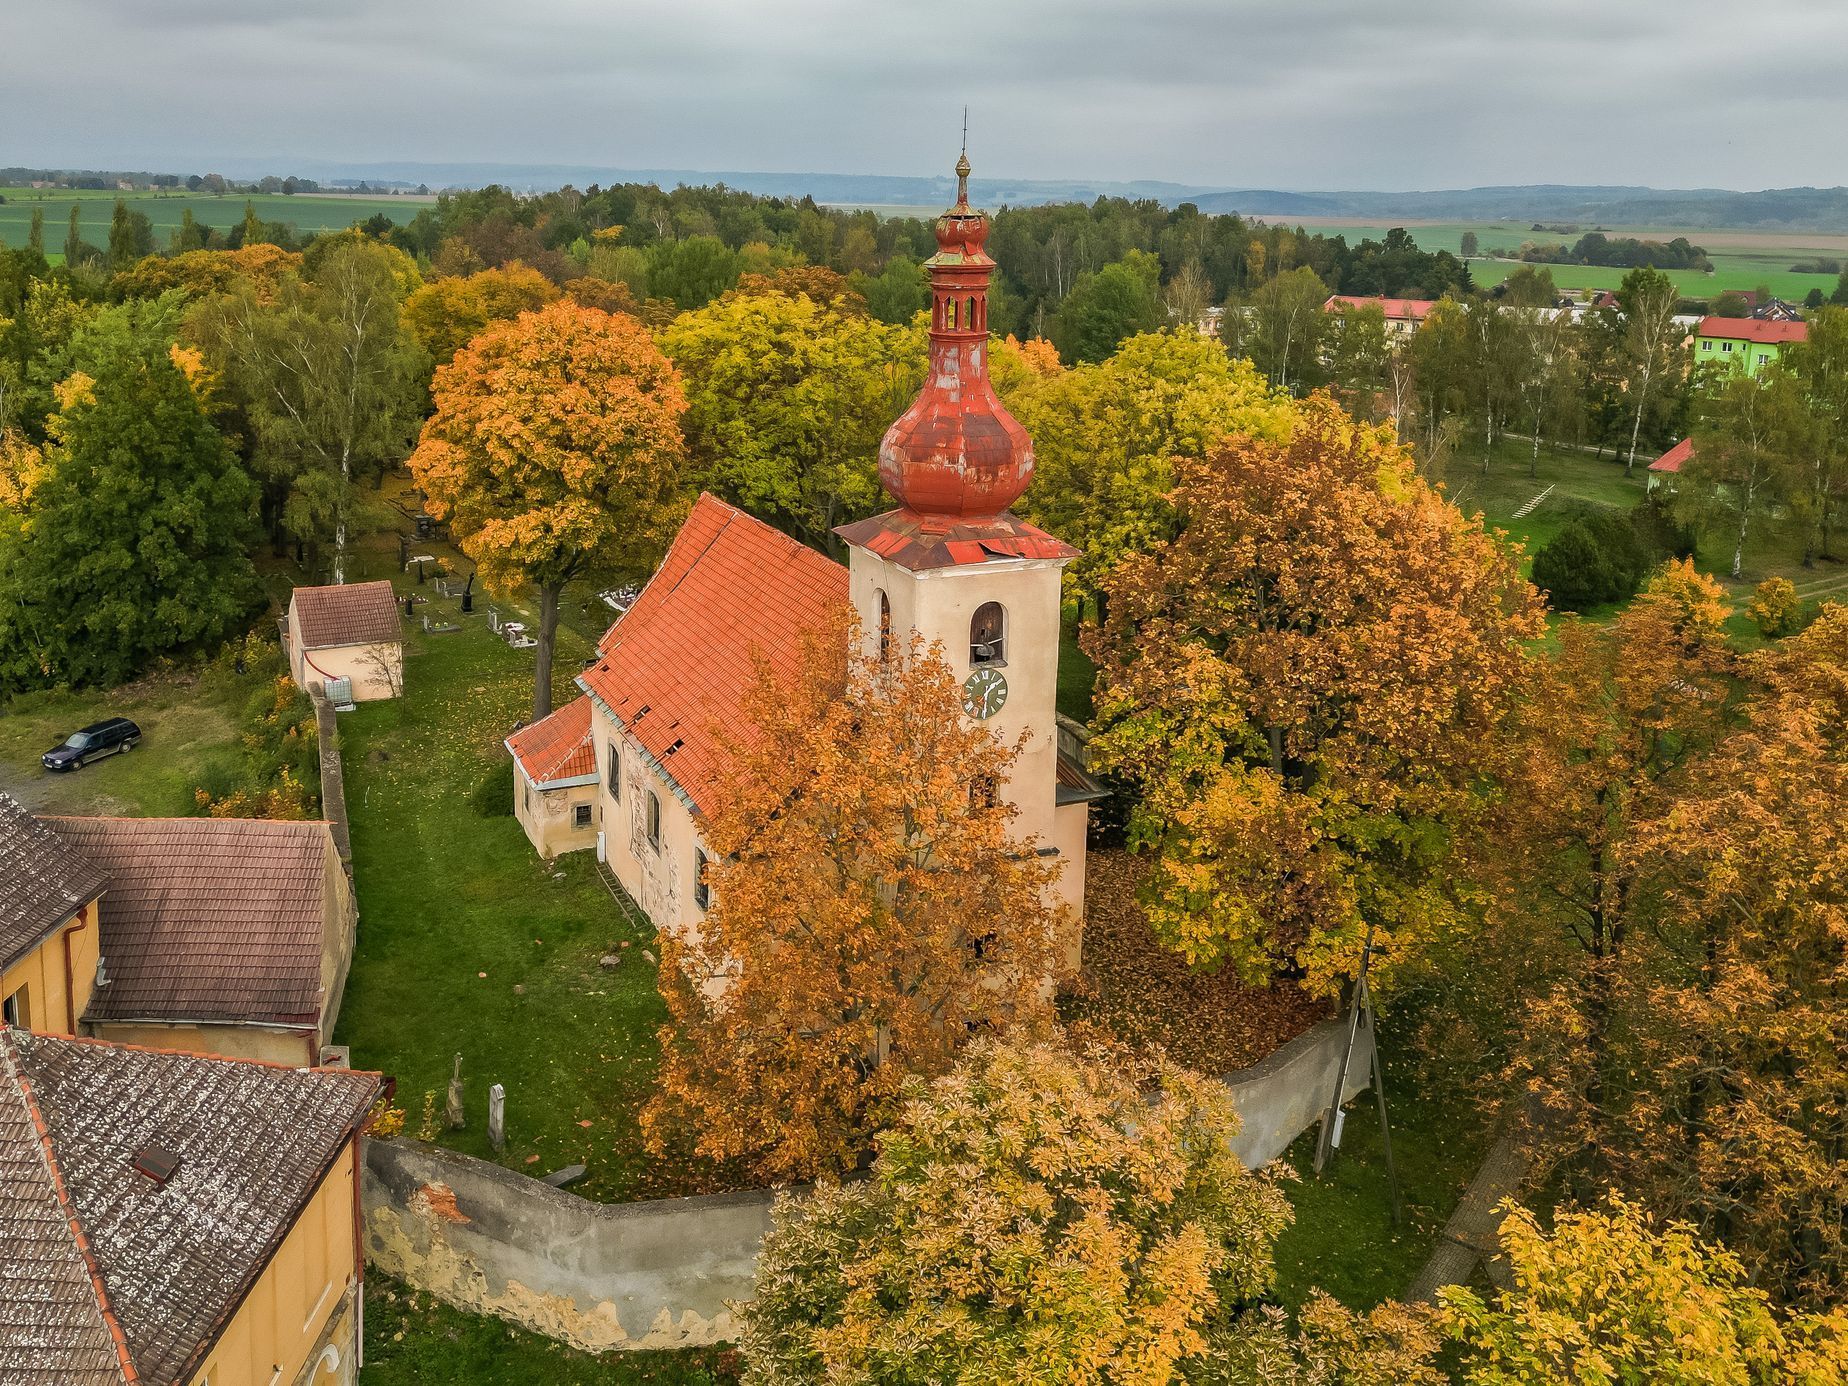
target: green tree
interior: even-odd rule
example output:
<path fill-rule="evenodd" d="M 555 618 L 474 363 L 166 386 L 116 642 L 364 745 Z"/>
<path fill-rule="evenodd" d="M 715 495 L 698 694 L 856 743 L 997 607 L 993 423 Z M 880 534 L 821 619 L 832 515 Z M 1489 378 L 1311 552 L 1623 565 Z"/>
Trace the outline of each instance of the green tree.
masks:
<path fill-rule="evenodd" d="M 1836 285 L 1830 296 L 1829 302 L 1833 305 L 1840 306 L 1848 306 L 1848 268 L 1844 268 L 1838 277 Z"/>
<path fill-rule="evenodd" d="M 1617 292 L 1615 313 L 1620 315 L 1621 361 L 1627 386 L 1633 398 L 1632 426 L 1625 475 L 1633 474 L 1644 419 L 1652 403 L 1658 403 L 1664 381 L 1681 366 L 1683 331 L 1674 321 L 1680 293 L 1666 273 L 1642 267 L 1626 274 Z"/>
<path fill-rule="evenodd" d="M 1253 363 L 1279 388 L 1301 392 L 1317 383 L 1321 373 L 1320 349 L 1330 322 L 1323 308 L 1329 294 L 1326 285 L 1309 266 L 1300 266 L 1267 280 L 1250 297 L 1249 306 L 1252 316 L 1249 341 Z"/>
<path fill-rule="evenodd" d="M 1511 308 L 1553 308 L 1558 301 L 1558 292 L 1551 271 L 1543 267 L 1522 264 L 1502 284 L 1502 302 Z"/>
<path fill-rule="evenodd" d="M 125 200 L 118 198 L 114 204 L 108 242 L 107 258 L 110 269 L 121 270 L 142 258 L 154 252 L 151 220 L 143 213 L 130 209 Z"/>
<path fill-rule="evenodd" d="M 980 1382 L 1008 1386 L 1057 1381 L 1161 1386 L 1208 1352 L 1210 1331 L 1270 1287 L 1274 1241 L 1290 1220 L 1290 1207 L 1274 1183 L 1246 1171 L 1229 1149 L 1238 1119 L 1222 1086 L 1171 1067 L 1159 1071 L 1152 1102 L 1127 1056 L 1108 1051 L 1076 1058 L 1049 1044 L 982 1038 L 952 1071 L 929 1085 L 914 1079 L 865 1181 L 822 1184 L 807 1198 L 779 1200 L 759 1262 L 756 1299 L 743 1311 L 747 1380 L 759 1386 L 852 1381 L 894 1383 Z"/>
<path fill-rule="evenodd" d="M 833 527 L 874 512 L 882 502 L 877 476 L 877 450 L 883 434 L 915 392 L 923 367 L 923 340 L 916 325 L 893 326 L 848 308 L 843 302 L 818 303 L 805 294 L 740 292 L 678 317 L 660 333 L 661 347 L 682 373 L 688 404 L 684 425 L 694 483 L 768 519 L 820 550 L 834 546 Z"/>
<path fill-rule="evenodd" d="M 1796 376 L 1779 363 L 1756 374 L 1727 372 L 1700 402 L 1700 422 L 1694 434 L 1694 453 L 1680 475 L 1680 495 L 1686 509 L 1699 518 L 1729 520 L 1733 533 L 1731 577 L 1740 578 L 1752 523 L 1770 506 L 1801 490 L 1800 459 L 1812 453 L 1817 427 Z"/>
<path fill-rule="evenodd" d="M 169 351 L 177 306 L 170 300 L 108 309 L 83 328 L 73 348 L 74 372 L 61 383 L 44 476 L 33 491 L 22 529 L 0 546 L 0 686 L 14 689 L 47 683 L 112 684 L 125 679 L 157 654 L 216 643 L 242 627 L 262 594 L 246 552 L 256 490 Z"/>
<path fill-rule="evenodd" d="M 1830 306 L 1815 313 L 1809 321 L 1807 340 L 1791 345 L 1786 361 L 1805 395 L 1814 425 L 1800 462 L 1801 482 L 1797 492 L 1799 514 L 1805 521 L 1804 566 L 1811 566 L 1818 558 L 1833 559 L 1833 538 L 1839 513 L 1848 500 L 1848 308 Z"/>
<path fill-rule="evenodd" d="M 1476 256 L 1479 248 L 1479 241 L 1477 233 L 1473 230 L 1463 231 L 1460 240 L 1460 253 L 1463 258 L 1468 259 Z"/>
<path fill-rule="evenodd" d="M 1159 259 L 1147 252 L 1135 251 L 1095 272 L 1080 274 L 1053 317 L 1051 339 L 1067 361 L 1093 363 L 1106 359 L 1126 337 L 1160 328 L 1167 318 L 1159 293 Z"/>
<path fill-rule="evenodd" d="M 715 236 L 699 235 L 684 240 L 659 242 L 647 250 L 646 285 L 648 296 L 671 300 L 682 312 L 702 308 L 736 284 L 741 270 L 738 255 Z"/>
<path fill-rule="evenodd" d="M 69 212 L 67 231 L 63 249 L 64 264 L 68 267 L 76 267 L 85 257 L 86 247 L 81 237 L 80 226 L 80 206 L 74 203 Z"/>
<path fill-rule="evenodd" d="M 862 294 L 873 317 L 885 323 L 897 325 L 907 324 L 928 306 L 928 280 L 920 264 L 907 256 L 897 255 L 887 262 L 883 270 L 876 276 L 855 276 L 855 285 Z"/>
<path fill-rule="evenodd" d="M 1650 563 L 1631 518 L 1615 509 L 1600 507 L 1584 507 L 1535 553 L 1532 568 L 1532 582 L 1548 594 L 1554 609 L 1580 611 L 1595 605 L 1626 600 L 1638 593 Z"/>
<path fill-rule="evenodd" d="M 247 281 L 204 305 L 190 327 L 233 390 L 251 427 L 253 468 L 266 486 L 266 515 L 274 531 L 303 543 L 332 542 L 334 581 L 343 581 L 355 480 L 378 475 L 405 457 L 417 423 L 421 376 L 420 357 L 401 324 L 401 307 L 418 276 L 405 253 L 361 238 L 343 241 L 298 274 L 287 274 L 272 302 Z"/>
<path fill-rule="evenodd" d="M 44 213 L 42 207 L 34 207 L 32 211 L 28 236 L 28 249 L 43 254 L 44 248 Z"/>
<path fill-rule="evenodd" d="M 1352 415 L 1366 422 L 1378 421 L 1378 401 L 1387 382 L 1392 356 L 1391 341 L 1382 308 L 1374 302 L 1355 307 L 1346 307 L 1333 315 L 1328 325 L 1327 374 L 1335 395 Z"/>

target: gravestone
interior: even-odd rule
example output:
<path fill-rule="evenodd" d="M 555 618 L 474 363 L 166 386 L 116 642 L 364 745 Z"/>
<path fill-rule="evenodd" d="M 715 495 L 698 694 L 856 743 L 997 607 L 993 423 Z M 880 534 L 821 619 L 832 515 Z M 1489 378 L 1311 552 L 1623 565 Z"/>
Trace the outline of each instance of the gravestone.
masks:
<path fill-rule="evenodd" d="M 465 1124 L 464 1095 L 463 1083 L 461 1075 L 462 1055 L 458 1053 L 454 1058 L 452 1076 L 449 1083 L 445 1111 L 445 1120 L 450 1130 L 461 1130 Z"/>
<path fill-rule="evenodd" d="M 496 1083 L 489 1090 L 488 1136 L 491 1147 L 497 1154 L 505 1150 L 504 1121 L 505 1097 L 503 1085 Z"/>

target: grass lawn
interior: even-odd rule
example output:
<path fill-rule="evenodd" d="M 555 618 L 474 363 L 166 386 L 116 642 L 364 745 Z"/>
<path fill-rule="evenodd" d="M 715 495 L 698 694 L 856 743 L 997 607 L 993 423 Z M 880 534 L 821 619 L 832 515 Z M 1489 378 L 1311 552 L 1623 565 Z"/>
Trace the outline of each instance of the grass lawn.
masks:
<path fill-rule="evenodd" d="M 608 1386 L 715 1386 L 736 1381 L 732 1354 L 719 1348 L 666 1352 L 634 1352 L 592 1356 L 516 1328 L 500 1320 L 465 1314 L 375 1272 L 367 1274 L 365 1365 L 359 1376 L 361 1386 Z"/>
<path fill-rule="evenodd" d="M 1600 458 L 1588 453 L 1541 447 L 1536 466 L 1531 443 L 1503 438 L 1492 450 L 1485 470 L 1480 448 L 1461 447 L 1451 461 L 1444 481 L 1447 496 L 1467 514 L 1480 513 L 1489 527 L 1502 529 L 1523 545 L 1527 559 L 1558 532 L 1576 507 L 1589 503 L 1627 510 L 1641 500 L 1646 490 L 1646 475 L 1640 454 L 1635 476 L 1625 477 L 1622 458 Z M 1514 513 L 1552 487 L 1550 493 L 1527 515 L 1517 520 Z"/>
<path fill-rule="evenodd" d="M 182 816 L 197 812 L 192 795 L 212 762 L 235 764 L 240 756 L 237 716 L 252 690 L 245 681 L 218 688 L 195 674 L 154 674 L 111 691 L 52 691 L 23 695 L 0 709 L 0 788 L 37 811 L 83 815 Z M 74 730 L 103 717 L 128 716 L 141 726 L 144 738 L 132 753 L 111 756 L 72 773 L 52 774 L 41 769 L 39 757 Z"/>
<path fill-rule="evenodd" d="M 354 1064 L 395 1074 L 414 1135 L 426 1092 L 441 1106 L 454 1054 L 462 1054 L 469 1123 L 442 1142 L 490 1158 L 485 1131 L 487 1088 L 498 1081 L 507 1092 L 505 1164 L 536 1174 L 581 1161 L 591 1173 L 576 1191 L 608 1201 L 681 1191 L 644 1166 L 635 1114 L 652 1089 L 662 1009 L 645 951 L 656 948 L 652 929 L 612 900 L 586 851 L 542 863 L 511 813 L 511 789 L 503 779 L 477 803 L 477 789 L 504 767 L 503 739 L 529 710 L 531 654 L 510 649 L 490 634 L 478 609 L 458 634 L 408 639 L 403 699 L 369 704 L 340 718 L 360 915 L 359 940 L 336 1037 L 352 1046 Z M 570 672 L 589 650 L 562 630 L 558 666 Z M 597 960 L 615 951 L 624 965 L 606 973 Z"/>
<path fill-rule="evenodd" d="M 1372 1092 L 1363 1093 L 1347 1110 L 1342 1147 L 1319 1179 L 1312 1172 L 1317 1129 L 1313 1127 L 1298 1138 L 1283 1158 L 1301 1177 L 1286 1186 L 1297 1220 L 1279 1241 L 1276 1254 L 1279 1298 L 1293 1311 L 1318 1287 L 1357 1310 L 1403 1295 L 1434 1249 L 1442 1229 L 1490 1144 L 1471 1113 L 1460 1114 L 1436 1094 L 1417 1091 L 1409 1076 L 1395 1076 L 1394 1039 L 1389 1025 L 1383 1037 L 1392 1146 L 1406 1209 L 1401 1227 L 1392 1226 L 1389 1186 Z"/>

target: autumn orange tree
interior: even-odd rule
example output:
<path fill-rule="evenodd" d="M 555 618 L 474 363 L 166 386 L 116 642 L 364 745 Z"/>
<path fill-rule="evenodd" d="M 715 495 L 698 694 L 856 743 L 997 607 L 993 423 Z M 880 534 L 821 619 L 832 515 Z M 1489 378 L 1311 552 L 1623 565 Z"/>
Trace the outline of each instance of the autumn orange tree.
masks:
<path fill-rule="evenodd" d="M 677 374 L 638 321 L 562 301 L 489 326 L 435 374 L 434 407 L 408 463 L 435 516 L 450 521 L 456 541 L 494 589 L 530 582 L 539 597 L 534 704 L 535 719 L 551 711 L 551 669 L 561 593 L 568 582 L 590 573 L 641 576 L 657 556 L 678 502 L 683 447 L 678 423 L 686 405 Z"/>
<path fill-rule="evenodd" d="M 867 1178 L 780 1202 L 760 1257 L 755 1301 L 744 1309 L 747 1380 L 764 1386 L 847 1381 L 1033 1383 L 1068 1381 L 1164 1386 L 1208 1352 L 1214 1326 L 1270 1287 L 1273 1244 L 1292 1216 L 1286 1199 L 1270 1180 L 1247 1173 L 1229 1149 L 1238 1122 L 1224 1086 L 1171 1067 L 1144 1074 L 1120 1052 L 1074 1055 L 1054 1044 L 982 1038 L 953 1070 L 932 1082 L 910 1078 Z M 1154 1077 L 1154 1099 L 1146 1098 L 1138 1077 Z"/>
<path fill-rule="evenodd" d="M 400 313 L 406 330 L 437 366 L 447 364 L 462 346 L 492 322 L 513 318 L 522 312 L 542 307 L 559 297 L 559 289 L 538 271 L 516 261 L 499 268 L 485 269 L 467 275 L 438 277 L 422 285 L 407 298 Z"/>
<path fill-rule="evenodd" d="M 847 652 L 861 643 L 846 626 L 817 634 L 790 676 L 765 668 L 746 705 L 755 734 L 730 746 L 725 799 L 707 826 L 713 907 L 696 933 L 665 939 L 660 973 L 670 1019 L 663 1031 L 662 1090 L 643 1117 L 655 1148 L 688 1138 L 701 1156 L 747 1161 L 765 1176 L 789 1179 L 854 1166 L 910 1073 L 941 1074 L 974 1028 L 1039 1022 L 1047 1016 L 1058 920 L 1045 898 L 1051 870 L 1010 831 L 1013 807 L 984 788 L 1004 782 L 1017 752 L 962 716 L 956 686 L 939 651 L 916 644 L 889 660 Z"/>
<path fill-rule="evenodd" d="M 1319 396 L 1304 405 L 1287 441 L 1232 437 L 1206 457 L 1176 462 L 1177 537 L 1145 554 L 1129 554 L 1104 581 L 1108 618 L 1086 641 L 1099 666 L 1093 763 L 1132 786 L 1131 846 L 1155 854 L 1145 900 L 1157 935 L 1196 964 L 1235 966 L 1256 978 L 1287 964 L 1303 968 L 1313 988 L 1331 990 L 1355 963 L 1366 928 L 1376 926 L 1387 956 L 1463 918 L 1450 884 L 1458 837 L 1482 818 L 1485 778 L 1498 767 L 1514 702 L 1532 674 L 1526 644 L 1540 630 L 1541 606 L 1510 551 L 1417 478 L 1409 456 L 1384 430 L 1360 426 Z"/>

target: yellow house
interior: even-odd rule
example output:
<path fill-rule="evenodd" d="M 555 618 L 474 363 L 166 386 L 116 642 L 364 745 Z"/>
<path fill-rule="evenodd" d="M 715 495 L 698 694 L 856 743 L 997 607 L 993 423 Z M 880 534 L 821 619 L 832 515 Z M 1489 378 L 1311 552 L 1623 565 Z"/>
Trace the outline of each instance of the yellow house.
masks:
<path fill-rule="evenodd" d="M 378 1075 L 341 1070 L 298 1069 L 0 1029 L 0 1286 L 0 1381 L 16 1386 L 350 1386 L 357 1378 L 363 1265 L 359 1210 L 361 1126 L 381 1089 Z"/>
<path fill-rule="evenodd" d="M 403 693 L 402 633 L 392 583 L 383 580 L 354 584 L 296 588 L 291 597 L 284 634 L 292 678 L 303 689 L 341 679 L 350 679 L 355 702 L 397 697 Z"/>
<path fill-rule="evenodd" d="M 596 844 L 599 813 L 595 751 L 591 728 L 591 705 L 587 696 L 578 698 L 505 740 L 515 768 L 514 814 L 542 858 L 549 860 L 563 852 L 589 848 Z"/>
<path fill-rule="evenodd" d="M 74 1035 L 87 1006 L 97 968 L 99 945 L 98 912 L 107 877 L 97 864 L 5 794 L 0 794 L 0 1019 L 6 1024 Z"/>
<path fill-rule="evenodd" d="M 354 944 L 357 918 L 354 898 L 328 823 L 230 819 L 49 818 L 42 821 L 62 840 L 106 872 L 109 885 L 100 916 L 101 965 L 79 1019 L 81 1032 L 120 1042 L 301 1066 L 317 1064 L 331 1038 Z"/>

